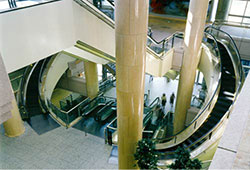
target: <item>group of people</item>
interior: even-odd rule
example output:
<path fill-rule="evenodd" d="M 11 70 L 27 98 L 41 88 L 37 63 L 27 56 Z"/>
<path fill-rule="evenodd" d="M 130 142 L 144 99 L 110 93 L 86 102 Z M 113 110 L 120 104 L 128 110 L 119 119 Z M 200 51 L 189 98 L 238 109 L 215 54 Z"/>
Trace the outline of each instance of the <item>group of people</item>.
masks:
<path fill-rule="evenodd" d="M 167 102 L 167 98 L 165 93 L 164 92 L 161 98 L 161 106 L 159 105 L 158 104 L 153 115 L 151 123 L 153 127 L 154 126 L 156 129 L 157 125 L 158 125 L 162 123 L 165 113 L 165 107 Z M 170 97 L 171 112 L 173 112 L 173 106 L 175 98 L 175 94 L 173 92 Z"/>
<path fill-rule="evenodd" d="M 164 92 L 161 98 L 161 104 L 164 110 L 165 110 L 165 108 L 167 101 L 166 95 Z M 173 92 L 170 97 L 170 99 L 171 111 L 173 111 L 173 107 L 175 96 L 175 95 Z"/>

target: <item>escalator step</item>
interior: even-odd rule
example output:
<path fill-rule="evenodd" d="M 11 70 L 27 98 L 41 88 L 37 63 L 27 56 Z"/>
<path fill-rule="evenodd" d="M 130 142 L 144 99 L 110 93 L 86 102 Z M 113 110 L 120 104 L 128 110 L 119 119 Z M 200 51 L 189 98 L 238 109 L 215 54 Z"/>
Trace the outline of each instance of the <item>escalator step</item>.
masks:
<path fill-rule="evenodd" d="M 229 108 L 222 107 L 218 107 L 218 106 L 213 109 L 213 110 L 218 112 L 225 113 L 228 109 Z"/>
<path fill-rule="evenodd" d="M 228 107 L 232 104 L 231 103 L 223 100 L 219 100 L 219 98 L 216 103 L 216 105 L 225 106 L 223 107 Z"/>
<path fill-rule="evenodd" d="M 219 101 L 225 102 L 230 104 L 231 106 L 233 98 L 222 95 L 221 94 L 218 98 Z"/>
<path fill-rule="evenodd" d="M 210 124 L 214 125 L 218 123 L 220 119 L 217 117 L 212 117 L 208 120 Z"/>
<path fill-rule="evenodd" d="M 233 100 L 234 96 L 235 95 L 231 95 L 227 93 L 221 92 L 220 95 L 229 99 Z"/>
<path fill-rule="evenodd" d="M 233 84 L 234 84 L 235 80 L 236 79 L 232 76 L 224 76 L 226 75 L 222 76 L 222 82 L 224 83 L 228 83 L 226 82 Z"/>
<path fill-rule="evenodd" d="M 201 128 L 201 130 L 205 132 L 204 134 L 211 130 L 212 127 L 214 127 L 214 125 L 210 125 L 209 123 L 204 123 L 204 124 Z"/>
<path fill-rule="evenodd" d="M 225 86 L 221 87 L 221 90 L 226 91 L 227 91 L 234 94 L 235 92 L 235 87 Z"/>
<path fill-rule="evenodd" d="M 222 118 L 224 114 L 225 113 L 220 112 L 216 112 L 214 111 L 209 115 L 212 117 L 214 118 L 212 119 L 217 119 L 218 120 Z"/>

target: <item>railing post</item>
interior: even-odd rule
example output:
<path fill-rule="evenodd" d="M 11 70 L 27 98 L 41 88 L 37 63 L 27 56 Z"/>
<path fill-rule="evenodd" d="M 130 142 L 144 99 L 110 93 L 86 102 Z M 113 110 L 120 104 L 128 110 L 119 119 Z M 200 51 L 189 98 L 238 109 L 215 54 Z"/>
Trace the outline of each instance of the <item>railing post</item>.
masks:
<path fill-rule="evenodd" d="M 166 42 L 164 38 L 162 45 L 163 52 L 164 50 L 165 52 L 165 42 Z"/>
<path fill-rule="evenodd" d="M 174 46 L 174 43 L 175 35 L 173 35 L 172 40 L 171 48 L 175 47 Z"/>

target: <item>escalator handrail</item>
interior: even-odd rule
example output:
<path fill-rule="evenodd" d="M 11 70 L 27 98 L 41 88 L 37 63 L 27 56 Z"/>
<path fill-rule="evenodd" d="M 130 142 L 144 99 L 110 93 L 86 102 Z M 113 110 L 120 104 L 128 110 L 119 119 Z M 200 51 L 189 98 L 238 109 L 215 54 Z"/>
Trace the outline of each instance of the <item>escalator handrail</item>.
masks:
<path fill-rule="evenodd" d="M 101 11 L 99 9 L 89 2 L 85 0 L 74 0 L 75 2 L 86 9 L 98 18 L 100 19 L 110 26 L 114 29 L 115 27 L 115 23 L 112 19 L 107 16 Z M 181 32 L 176 32 L 171 35 L 172 36 L 167 37 L 162 40 L 158 42 L 150 36 L 148 34 L 147 38 L 151 40 L 154 43 L 158 45 L 158 44 L 167 42 L 171 39 L 172 40 L 172 44 L 171 47 L 173 47 L 174 43 L 173 44 L 175 37 L 182 37 L 184 34 Z M 162 54 L 158 54 L 151 49 L 154 53 L 153 55 L 158 57 L 157 58 L 163 59 L 162 58 Z M 164 51 L 165 51 L 165 49 L 161 50 Z"/>
<path fill-rule="evenodd" d="M 47 60 L 47 58 L 45 58 L 43 62 L 39 73 L 38 82 L 38 96 L 39 104 L 41 105 L 42 109 L 43 110 L 47 110 L 47 109 L 44 102 L 43 102 L 41 97 L 40 90 L 39 91 L 40 87 L 40 83 L 42 83 L 41 77 L 42 79 L 42 74 L 45 68 L 45 64 Z"/>
<path fill-rule="evenodd" d="M 25 101 L 24 97 L 25 99 L 24 94 L 24 87 L 26 87 L 25 83 L 27 83 L 26 79 L 27 79 L 28 74 L 30 71 L 31 68 L 32 70 L 32 66 L 27 66 L 27 67 L 24 72 L 23 77 L 20 84 L 20 102 L 22 106 L 25 106 Z"/>
<path fill-rule="evenodd" d="M 178 31 L 174 33 L 170 36 L 165 38 L 160 41 L 155 40 L 152 36 L 153 35 L 148 35 L 148 39 L 149 39 L 156 44 L 159 44 L 157 45 L 168 42 L 171 38 L 173 38 L 177 35 L 183 35 L 183 32 L 178 32 Z M 109 3 L 113 8 L 114 10 L 115 8 L 115 7 L 114 3 L 109 0 L 107 0 Z"/>
<path fill-rule="evenodd" d="M 104 107 L 99 110 L 96 114 L 95 116 L 99 116 L 98 115 L 102 113 L 100 112 L 102 112 L 106 109 L 110 107 L 111 107 L 111 105 L 115 102 L 111 100 L 112 101 L 107 102 Z"/>
<path fill-rule="evenodd" d="M 218 82 L 215 90 L 213 94 L 210 99 L 200 112 L 189 124 L 189 125 L 185 126 L 187 127 L 185 128 L 181 131 L 169 137 L 163 139 L 159 139 L 155 138 L 156 143 L 162 143 L 159 141 L 168 141 L 176 138 L 177 140 L 177 135 L 179 135 L 195 124 L 197 120 L 201 117 L 201 114 L 202 116 L 204 112 L 205 113 L 212 103 L 213 100 L 220 88 L 221 78 L 222 67 L 221 64 L 220 65 L 220 73 L 218 77 Z M 211 36 L 215 43 L 215 49 L 219 50 L 217 42 L 214 36 L 209 33 L 204 32 L 205 35 L 207 35 Z M 217 50 L 219 60 L 220 60 L 220 52 L 218 51 Z M 198 126 L 193 130 L 195 131 L 200 127 Z M 179 144 L 180 142 L 179 143 L 175 143 L 175 144 Z M 222 63 L 220 61 L 219 61 L 219 63 Z M 203 123 L 205 121 L 204 119 Z"/>
<path fill-rule="evenodd" d="M 111 6 L 114 10 L 115 9 L 114 4 L 111 0 L 107 0 L 107 1 Z"/>
<path fill-rule="evenodd" d="M 80 110 L 85 111 L 86 111 L 89 106 L 90 108 L 91 103 L 94 102 L 95 102 L 99 99 L 103 98 L 105 102 L 106 100 L 106 99 L 103 95 L 103 93 L 100 94 L 94 98 L 90 100 L 89 101 L 87 105 L 83 108 Z M 85 99 L 89 99 L 91 98 L 87 98 Z M 88 110 L 87 113 L 89 112 Z"/>
<path fill-rule="evenodd" d="M 244 79 L 242 64 L 240 63 L 241 61 L 241 57 L 238 49 L 235 42 L 234 41 L 231 35 L 224 31 L 214 27 L 211 25 L 210 25 L 206 27 L 205 30 L 206 32 L 208 29 L 215 30 L 224 34 L 228 36 L 233 45 L 233 49 L 234 48 L 238 58 L 239 63 L 237 63 L 237 68 L 239 68 L 240 76 L 240 82 L 241 84 Z M 237 91 L 241 90 L 239 89 L 240 85 L 237 90 Z"/>
<path fill-rule="evenodd" d="M 100 19 L 113 28 L 115 28 L 114 21 L 110 18 L 108 17 L 103 13 L 96 7 L 94 5 L 87 1 L 79 0 L 73 0 L 81 6 L 83 7 L 93 14 L 98 18 Z"/>
<path fill-rule="evenodd" d="M 106 128 L 112 129 L 113 130 L 117 130 L 117 128 L 112 127 L 111 124 L 115 122 L 116 120 L 117 122 L 117 117 L 111 121 L 107 126 Z M 153 110 L 150 110 L 147 114 L 143 119 L 143 127 L 145 127 L 144 123 L 144 119 L 145 121 L 147 117 L 148 118 L 150 114 L 153 114 Z"/>
<path fill-rule="evenodd" d="M 153 108 L 160 103 L 160 98 L 158 97 L 154 99 L 148 107 L 151 109 Z"/>
<path fill-rule="evenodd" d="M 153 112 L 155 111 L 151 110 L 152 111 L 148 112 L 148 114 L 144 117 L 143 122 L 143 130 L 146 126 L 146 123 L 148 123 L 148 121 L 146 122 L 147 119 L 151 119 L 147 117 L 151 117 L 150 116 L 152 117 L 153 116 Z"/>
<path fill-rule="evenodd" d="M 25 84 L 22 85 L 24 85 L 23 89 L 22 93 L 23 92 L 22 96 L 23 98 L 22 102 L 23 106 L 26 106 L 26 98 L 27 90 L 30 78 L 31 78 L 33 72 L 37 65 L 38 65 L 39 61 L 37 62 L 33 65 L 30 67 L 32 67 L 27 76 L 27 78 L 25 75 L 26 81 L 25 79 Z"/>
<path fill-rule="evenodd" d="M 70 112 L 71 112 L 78 107 L 83 103 L 89 100 L 88 96 L 87 98 L 84 99 L 76 105 L 69 110 L 67 111 L 66 112 L 60 109 L 59 110 L 63 112 L 65 112 L 65 114 L 70 114 Z"/>
<path fill-rule="evenodd" d="M 176 37 L 181 37 L 185 34 L 182 32 L 177 31 L 175 32 L 169 36 L 162 39 L 163 40 L 158 41 L 153 38 L 152 35 L 148 35 L 148 39 L 150 39 L 150 41 L 151 41 L 158 45 L 164 43 L 169 42 L 171 38 L 172 39 Z"/>

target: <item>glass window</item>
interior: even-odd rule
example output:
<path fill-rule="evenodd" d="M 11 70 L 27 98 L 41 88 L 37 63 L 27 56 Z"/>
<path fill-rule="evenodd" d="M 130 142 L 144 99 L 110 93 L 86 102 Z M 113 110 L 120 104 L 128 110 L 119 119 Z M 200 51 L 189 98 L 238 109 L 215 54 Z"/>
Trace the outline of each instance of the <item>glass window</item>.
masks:
<path fill-rule="evenodd" d="M 250 24 L 250 18 L 244 18 L 243 21 L 243 23 L 248 24 Z"/>
<path fill-rule="evenodd" d="M 247 1 L 244 1 L 234 0 L 232 3 L 230 11 L 230 14 L 235 15 L 244 15 L 244 13 Z"/>
<path fill-rule="evenodd" d="M 233 0 L 231 6 L 228 18 L 229 23 L 230 22 L 235 22 L 243 24 L 250 24 L 250 18 L 249 20 L 250 14 L 250 2 L 249 2 L 250 0 Z"/>
<path fill-rule="evenodd" d="M 249 3 L 248 1 L 247 6 L 245 13 L 245 16 L 249 16 L 250 18 L 250 1 Z"/>
<path fill-rule="evenodd" d="M 9 5 L 8 1 L 0 1 L 0 12 L 2 10 L 9 9 Z"/>
<path fill-rule="evenodd" d="M 242 21 L 242 17 L 229 16 L 228 19 L 228 21 L 233 22 L 241 23 Z"/>

